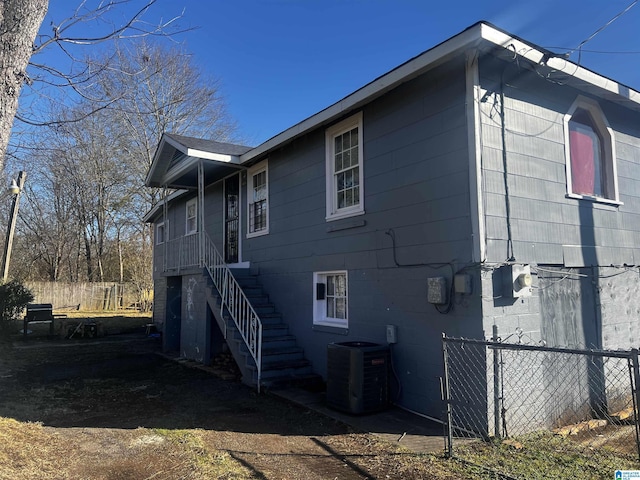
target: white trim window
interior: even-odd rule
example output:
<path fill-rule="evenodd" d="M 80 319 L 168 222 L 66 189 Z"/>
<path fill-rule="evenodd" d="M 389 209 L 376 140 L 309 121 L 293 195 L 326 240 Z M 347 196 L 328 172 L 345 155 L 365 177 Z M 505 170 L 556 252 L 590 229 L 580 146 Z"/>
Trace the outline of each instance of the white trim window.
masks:
<path fill-rule="evenodd" d="M 364 213 L 363 158 L 362 112 L 360 112 L 327 129 L 326 134 L 326 220 L 329 221 L 352 216 Z"/>
<path fill-rule="evenodd" d="M 334 271 L 332 272 L 318 272 L 314 273 L 314 310 L 313 321 L 314 325 L 318 325 L 342 328 L 348 328 L 348 276 L 346 271 Z"/>
<path fill-rule="evenodd" d="M 156 224 L 156 230 L 155 241 L 156 245 L 164 244 L 165 240 L 165 223 L 163 222 L 159 222 L 161 223 Z"/>
<path fill-rule="evenodd" d="M 574 198 L 588 199 L 601 202 L 619 204 L 614 134 L 597 102 L 584 97 L 578 97 L 564 118 L 566 168 L 567 180 L 567 196 Z"/>
<path fill-rule="evenodd" d="M 197 232 L 197 198 L 194 198 L 186 202 L 185 214 L 186 214 L 185 230 L 185 234 L 189 235 Z"/>
<path fill-rule="evenodd" d="M 268 191 L 268 162 L 267 159 L 248 170 L 247 200 L 248 222 L 247 236 L 248 238 L 266 234 L 269 232 L 269 214 Z"/>

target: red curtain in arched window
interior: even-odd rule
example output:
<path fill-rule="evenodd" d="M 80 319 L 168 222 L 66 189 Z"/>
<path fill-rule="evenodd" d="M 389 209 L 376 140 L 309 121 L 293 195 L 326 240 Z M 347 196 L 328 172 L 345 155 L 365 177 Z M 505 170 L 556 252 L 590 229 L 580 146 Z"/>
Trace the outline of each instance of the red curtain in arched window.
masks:
<path fill-rule="evenodd" d="M 595 131 L 589 126 L 581 123 L 573 122 L 569 122 L 570 132 L 570 153 L 572 185 L 572 192 L 577 194 L 602 196 L 601 175 L 600 142 Z"/>

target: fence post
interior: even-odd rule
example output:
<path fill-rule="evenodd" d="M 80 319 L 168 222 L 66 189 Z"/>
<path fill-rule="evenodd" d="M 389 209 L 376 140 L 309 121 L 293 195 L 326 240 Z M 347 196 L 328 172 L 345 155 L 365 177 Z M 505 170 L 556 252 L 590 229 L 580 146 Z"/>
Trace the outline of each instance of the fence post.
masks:
<path fill-rule="evenodd" d="M 450 459 L 453 455 L 452 451 L 453 437 L 452 414 L 450 395 L 449 373 L 448 358 L 448 353 L 446 339 L 446 334 L 442 333 L 443 351 L 444 379 L 443 400 L 444 398 L 446 409 L 446 426 L 447 430 L 446 447 L 446 456 Z"/>
<path fill-rule="evenodd" d="M 494 436 L 499 439 L 501 436 L 501 414 L 502 416 L 501 407 L 501 380 L 500 357 L 500 352 L 498 348 L 494 347 L 493 350 L 493 390 L 494 412 Z M 492 341 L 497 343 L 499 338 L 498 333 L 498 326 L 493 324 L 492 333 Z"/>
<path fill-rule="evenodd" d="M 640 396 L 640 388 L 639 390 L 640 381 L 639 350 L 635 348 L 631 350 L 632 374 L 632 392 L 635 430 L 636 434 L 636 443 L 640 460 L 640 427 L 639 422 Z"/>

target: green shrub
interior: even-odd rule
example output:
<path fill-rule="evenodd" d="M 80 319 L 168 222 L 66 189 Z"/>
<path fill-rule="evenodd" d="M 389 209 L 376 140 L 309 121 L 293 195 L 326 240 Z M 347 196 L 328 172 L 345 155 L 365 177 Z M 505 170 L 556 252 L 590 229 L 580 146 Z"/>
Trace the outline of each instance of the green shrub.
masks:
<path fill-rule="evenodd" d="M 34 298 L 33 293 L 19 281 L 13 280 L 0 285 L 0 331 L 7 332 L 10 328 L 12 323 L 22 312 L 28 303 L 32 302 Z"/>

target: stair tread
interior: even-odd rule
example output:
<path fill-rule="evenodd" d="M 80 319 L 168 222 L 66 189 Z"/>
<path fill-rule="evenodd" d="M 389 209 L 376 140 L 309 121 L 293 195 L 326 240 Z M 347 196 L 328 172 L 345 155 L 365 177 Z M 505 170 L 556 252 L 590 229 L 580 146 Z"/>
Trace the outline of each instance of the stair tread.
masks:
<path fill-rule="evenodd" d="M 288 329 L 287 325 L 283 323 L 268 323 L 262 325 L 263 330 L 266 329 L 270 330 L 283 329 Z"/>
<path fill-rule="evenodd" d="M 263 364 L 263 373 L 268 370 L 273 370 L 290 369 L 301 368 L 305 367 L 310 366 L 310 362 L 303 358 L 304 359 L 286 360 L 274 362 L 270 362 L 266 364 Z M 250 368 L 253 366 L 249 366 Z"/>
<path fill-rule="evenodd" d="M 264 348 L 263 346 L 262 353 L 263 357 L 266 355 L 273 355 L 286 354 L 303 352 L 302 348 L 296 345 L 295 346 L 275 348 Z"/>

